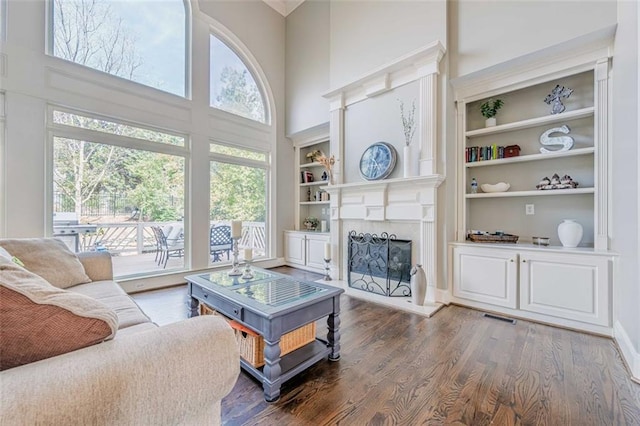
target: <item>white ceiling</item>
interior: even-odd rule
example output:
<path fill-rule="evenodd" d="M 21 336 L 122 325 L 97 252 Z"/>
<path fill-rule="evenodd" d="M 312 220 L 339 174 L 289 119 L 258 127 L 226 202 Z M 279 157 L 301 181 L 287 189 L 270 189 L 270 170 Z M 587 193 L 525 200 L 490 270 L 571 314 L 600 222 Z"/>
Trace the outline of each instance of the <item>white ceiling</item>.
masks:
<path fill-rule="evenodd" d="M 305 0 L 263 0 L 264 2 L 285 17 L 301 4 Z"/>

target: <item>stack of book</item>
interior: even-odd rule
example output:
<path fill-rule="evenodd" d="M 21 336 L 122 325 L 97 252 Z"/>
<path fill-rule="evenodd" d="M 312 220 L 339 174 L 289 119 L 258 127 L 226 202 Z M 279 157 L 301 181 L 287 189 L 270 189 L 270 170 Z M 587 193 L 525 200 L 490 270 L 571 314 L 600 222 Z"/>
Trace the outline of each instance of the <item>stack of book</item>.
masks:
<path fill-rule="evenodd" d="M 467 147 L 465 150 L 465 162 L 471 162 L 482 161 L 496 159 L 501 159 L 505 158 L 505 147 L 501 146 L 494 145 L 488 146 L 481 146 Z"/>
<path fill-rule="evenodd" d="M 308 171 L 301 171 L 301 183 L 307 183 L 314 182 L 314 176 L 312 172 Z"/>

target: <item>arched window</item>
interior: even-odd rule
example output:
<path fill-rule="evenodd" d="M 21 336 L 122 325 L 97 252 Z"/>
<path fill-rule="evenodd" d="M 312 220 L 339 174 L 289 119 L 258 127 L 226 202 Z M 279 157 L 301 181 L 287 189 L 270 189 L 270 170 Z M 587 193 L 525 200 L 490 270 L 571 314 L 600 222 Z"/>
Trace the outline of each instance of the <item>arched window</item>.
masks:
<path fill-rule="evenodd" d="M 249 69 L 238 55 L 222 41 L 212 34 L 210 40 L 210 106 L 247 118 L 263 123 L 267 121 L 264 97 Z"/>
<path fill-rule="evenodd" d="M 183 0 L 158 0 L 151 2 L 143 0 L 53 0 L 51 10 L 51 33 L 49 51 L 54 56 L 170 93 L 182 96 L 186 95 L 188 20 L 187 6 Z"/>

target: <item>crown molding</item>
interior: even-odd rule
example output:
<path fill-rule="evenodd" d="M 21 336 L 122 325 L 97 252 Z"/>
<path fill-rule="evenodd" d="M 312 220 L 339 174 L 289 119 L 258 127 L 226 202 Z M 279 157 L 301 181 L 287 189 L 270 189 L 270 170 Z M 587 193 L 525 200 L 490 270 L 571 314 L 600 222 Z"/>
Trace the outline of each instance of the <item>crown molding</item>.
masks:
<path fill-rule="evenodd" d="M 263 0 L 266 4 L 275 10 L 283 16 L 286 17 L 301 4 L 305 1 L 303 0 Z"/>

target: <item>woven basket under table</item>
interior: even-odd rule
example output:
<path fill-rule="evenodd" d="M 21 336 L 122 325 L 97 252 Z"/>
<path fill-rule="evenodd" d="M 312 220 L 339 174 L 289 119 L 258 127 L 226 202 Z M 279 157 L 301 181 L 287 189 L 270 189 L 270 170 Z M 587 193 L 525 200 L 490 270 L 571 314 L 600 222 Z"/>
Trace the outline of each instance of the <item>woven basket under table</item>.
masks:
<path fill-rule="evenodd" d="M 237 343 L 241 357 L 255 367 L 260 367 L 264 365 L 264 340 L 262 336 L 237 322 L 226 317 L 206 305 L 201 303 L 199 306 L 200 315 L 219 315 L 226 319 L 227 321 L 234 330 Z M 287 333 L 282 336 L 279 344 L 281 351 L 281 356 L 287 354 L 308 344 L 315 340 L 316 332 L 316 324 L 313 322 Z"/>

